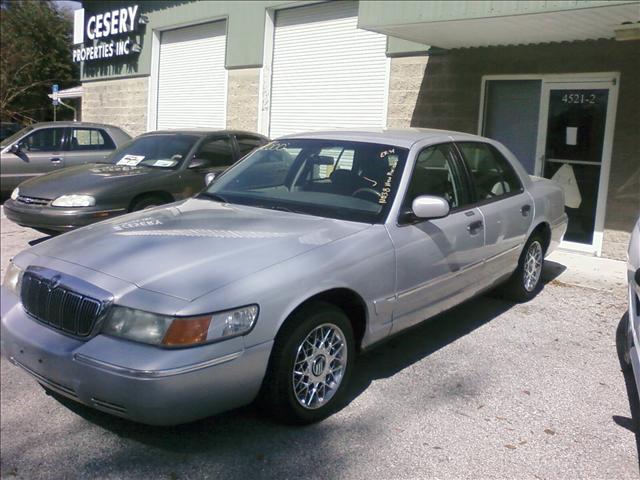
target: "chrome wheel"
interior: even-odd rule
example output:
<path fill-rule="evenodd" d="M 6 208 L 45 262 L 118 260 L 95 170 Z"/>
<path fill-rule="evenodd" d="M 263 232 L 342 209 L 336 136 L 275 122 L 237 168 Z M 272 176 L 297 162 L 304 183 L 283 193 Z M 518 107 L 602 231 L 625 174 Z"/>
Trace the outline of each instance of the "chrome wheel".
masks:
<path fill-rule="evenodd" d="M 293 387 L 295 398 L 300 405 L 307 409 L 317 409 L 329 402 L 339 388 L 347 366 L 347 348 L 344 332 L 334 324 L 326 323 L 315 328 L 309 333 L 298 347 L 293 370 Z"/>
<path fill-rule="evenodd" d="M 524 261 L 523 277 L 524 287 L 527 292 L 532 292 L 536 287 L 540 278 L 542 270 L 543 252 L 541 244 L 536 240 L 531 243 L 526 253 Z"/>

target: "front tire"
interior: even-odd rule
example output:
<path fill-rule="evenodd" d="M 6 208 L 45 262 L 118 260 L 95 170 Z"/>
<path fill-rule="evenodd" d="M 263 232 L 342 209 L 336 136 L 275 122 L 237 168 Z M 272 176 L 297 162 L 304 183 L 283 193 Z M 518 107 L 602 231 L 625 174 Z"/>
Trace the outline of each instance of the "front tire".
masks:
<path fill-rule="evenodd" d="M 329 416 L 343 405 L 348 387 L 355 356 L 355 344 L 352 326 L 349 320 L 342 310 L 326 302 L 315 302 L 302 308 L 288 319 L 277 336 L 263 385 L 262 400 L 272 415 L 284 423 L 301 424 L 317 422 Z"/>
<path fill-rule="evenodd" d="M 142 210 L 150 208 L 161 205 L 167 202 L 158 196 L 153 195 L 149 195 L 141 198 L 135 201 L 132 206 L 131 211 L 133 212 Z"/>
<path fill-rule="evenodd" d="M 545 248 L 545 243 L 541 235 L 534 233 L 528 240 L 520 257 L 517 268 L 504 286 L 504 291 L 507 297 L 516 302 L 525 302 L 530 300 L 538 294 L 542 286 L 541 279 L 544 262 Z"/>

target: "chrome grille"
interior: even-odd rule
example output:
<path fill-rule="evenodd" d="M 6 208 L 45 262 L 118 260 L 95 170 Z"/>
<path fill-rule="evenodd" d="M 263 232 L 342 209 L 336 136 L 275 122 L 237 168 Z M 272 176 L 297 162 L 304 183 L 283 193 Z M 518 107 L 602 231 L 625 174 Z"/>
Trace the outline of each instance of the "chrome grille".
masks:
<path fill-rule="evenodd" d="M 39 274 L 29 269 L 23 274 L 21 289 L 21 299 L 24 309 L 37 320 L 54 328 L 78 337 L 86 337 L 92 332 L 96 322 L 109 302 L 79 292 L 61 282 L 62 275 L 42 268 L 43 274 Z M 94 286 L 93 289 L 102 292 Z M 78 279 L 77 282 L 86 283 Z M 64 278 L 69 281 L 69 276 Z"/>
<path fill-rule="evenodd" d="M 19 195 L 16 200 L 18 202 L 24 204 L 38 206 L 45 206 L 49 204 L 50 200 L 36 197 L 32 197 Z"/>

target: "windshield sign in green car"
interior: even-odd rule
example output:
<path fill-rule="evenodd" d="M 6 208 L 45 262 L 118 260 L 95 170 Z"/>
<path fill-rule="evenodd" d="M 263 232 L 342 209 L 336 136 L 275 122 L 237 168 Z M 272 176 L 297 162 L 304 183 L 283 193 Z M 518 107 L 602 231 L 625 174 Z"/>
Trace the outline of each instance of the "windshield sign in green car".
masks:
<path fill-rule="evenodd" d="M 126 213 L 187 198 L 197 193 L 205 187 L 205 176 L 219 174 L 243 156 L 268 142 L 266 137 L 248 132 L 195 130 L 191 131 L 160 131 L 141 135 L 115 151 L 101 163 L 93 163 L 66 168 L 25 181 L 12 192 L 11 198 L 4 203 L 4 210 L 7 218 L 20 225 L 30 227 L 46 233 L 62 232 Z"/>

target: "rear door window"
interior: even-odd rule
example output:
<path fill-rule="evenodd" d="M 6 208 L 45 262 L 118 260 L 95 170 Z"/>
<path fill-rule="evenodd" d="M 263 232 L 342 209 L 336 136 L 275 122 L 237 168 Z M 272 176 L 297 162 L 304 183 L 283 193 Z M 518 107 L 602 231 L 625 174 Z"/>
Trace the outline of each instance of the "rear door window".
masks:
<path fill-rule="evenodd" d="M 481 142 L 457 142 L 456 144 L 462 153 L 463 158 L 471 177 L 475 189 L 477 202 L 482 202 L 491 199 L 514 194 L 522 191 L 522 185 L 518 176 L 509 162 L 496 148 L 489 144 Z"/>
<path fill-rule="evenodd" d="M 87 128 L 70 128 L 71 133 L 68 144 L 70 150 L 75 151 L 98 150 L 110 150 L 115 149 L 115 145 L 111 139 L 103 130 Z"/>

